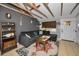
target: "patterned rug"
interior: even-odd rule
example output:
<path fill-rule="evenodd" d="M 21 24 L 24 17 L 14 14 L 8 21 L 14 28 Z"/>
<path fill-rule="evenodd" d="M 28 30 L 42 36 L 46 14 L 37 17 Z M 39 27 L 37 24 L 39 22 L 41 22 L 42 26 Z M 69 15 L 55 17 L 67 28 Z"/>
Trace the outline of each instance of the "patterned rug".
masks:
<path fill-rule="evenodd" d="M 29 51 L 28 52 L 27 48 L 23 47 L 15 51 L 20 55 L 18 56 L 27 56 L 27 55 Z"/>
<path fill-rule="evenodd" d="M 30 46 L 27 48 L 23 47 L 15 51 L 20 55 L 18 56 L 57 56 L 58 54 L 57 50 L 58 50 L 57 44 L 53 43 L 55 42 L 50 42 L 52 45 L 53 49 L 49 49 L 47 53 L 43 51 L 36 51 L 35 43 Z"/>

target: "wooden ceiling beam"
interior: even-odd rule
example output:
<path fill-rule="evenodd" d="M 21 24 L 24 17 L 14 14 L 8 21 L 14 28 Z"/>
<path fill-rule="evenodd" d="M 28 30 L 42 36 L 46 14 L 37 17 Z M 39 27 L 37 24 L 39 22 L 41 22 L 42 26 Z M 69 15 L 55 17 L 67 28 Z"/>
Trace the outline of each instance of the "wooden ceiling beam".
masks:
<path fill-rule="evenodd" d="M 23 3 L 22 4 L 26 9 L 27 10 L 28 10 L 27 6 Z"/>
<path fill-rule="evenodd" d="M 31 15 L 28 10 L 25 9 L 14 3 L 9 3 L 9 4 L 14 6 L 22 10 L 30 15 Z"/>
<path fill-rule="evenodd" d="M 21 7 L 25 10 L 29 9 L 23 5 L 25 4 L 21 3 L 15 3 L 21 6 Z"/>
<path fill-rule="evenodd" d="M 48 18 L 45 14 L 38 10 L 37 11 L 37 7 L 36 9 L 35 6 L 31 4 L 28 4 L 29 7 L 32 8 L 39 13 L 45 17 Z"/>
<path fill-rule="evenodd" d="M 19 9 L 15 7 L 8 4 L 6 4 L 0 3 L 0 5 L 4 7 L 17 12 L 22 14 L 33 18 L 33 17 Z"/>
<path fill-rule="evenodd" d="M 32 12 L 28 10 L 29 13 L 36 16 L 37 17 L 43 19 L 41 16 L 37 15 Z M 27 9 L 26 5 L 22 3 L 25 8 Z"/>
<path fill-rule="evenodd" d="M 39 4 L 37 7 L 35 3 L 33 3 L 31 4 L 35 7 L 33 8 L 31 8 L 30 11 L 34 9 L 34 8 L 38 9 L 40 6 Z"/>
<path fill-rule="evenodd" d="M 72 14 L 75 9 L 76 9 L 79 4 L 79 3 L 76 3 L 76 4 L 71 11 L 70 14 Z"/>
<path fill-rule="evenodd" d="M 63 13 L 63 3 L 61 3 L 61 17 Z"/>
<path fill-rule="evenodd" d="M 54 15 L 51 11 L 47 4 L 45 3 L 43 3 L 43 4 L 47 9 L 54 18 Z"/>
<path fill-rule="evenodd" d="M 34 18 L 36 18 L 31 15 L 33 15 L 38 16 L 36 17 L 42 18 L 42 17 L 33 13 L 26 9 L 24 10 L 26 11 Z M 15 4 L 13 4 L 13 5 L 18 7 L 22 9 L 23 11 L 23 8 Z"/>
<path fill-rule="evenodd" d="M 32 15 L 34 15 L 42 19 L 42 17 L 35 14 L 26 9 L 24 9 L 21 7 L 15 4 L 12 4 L 18 7 L 27 12 L 34 18 Z M 26 8 L 24 4 L 23 4 L 25 8 Z"/>
<path fill-rule="evenodd" d="M 22 8 L 24 10 L 27 12 L 33 17 L 30 11 L 27 9 L 27 7 L 25 7 L 25 5 L 23 3 L 17 3 L 18 5 L 15 4 L 18 7 Z M 19 5 L 21 5 L 19 6 Z M 21 7 L 20 6 L 21 6 Z"/>
<path fill-rule="evenodd" d="M 41 6 L 39 5 L 37 5 L 34 3 L 31 4 L 37 9 Z"/>

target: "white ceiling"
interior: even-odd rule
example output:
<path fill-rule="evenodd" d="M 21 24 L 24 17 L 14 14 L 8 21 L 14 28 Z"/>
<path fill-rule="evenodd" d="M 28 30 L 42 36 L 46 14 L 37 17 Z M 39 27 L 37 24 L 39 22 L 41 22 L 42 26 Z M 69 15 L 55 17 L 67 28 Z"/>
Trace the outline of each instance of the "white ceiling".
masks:
<path fill-rule="evenodd" d="M 45 14 L 45 16 L 46 14 L 48 18 L 46 18 L 41 15 L 44 19 L 41 19 L 37 17 L 38 20 L 42 22 L 43 21 L 49 21 L 54 20 L 58 20 L 62 18 L 69 18 L 74 17 L 78 14 L 76 13 L 79 13 L 79 6 L 77 6 L 77 8 L 72 12 L 74 13 L 70 14 L 71 10 L 73 9 L 76 4 L 77 3 L 65 3 L 63 4 L 62 17 L 61 14 L 61 3 L 49 3 L 48 5 L 50 9 L 54 15 L 55 17 L 52 16 L 49 12 L 44 6 L 43 4 L 39 4 L 42 6 L 37 9 L 39 10 Z M 33 10 L 31 11 L 35 13 L 39 15 L 40 15 L 40 14 Z"/>
<path fill-rule="evenodd" d="M 45 13 L 48 17 L 49 18 L 39 19 L 39 21 L 47 21 L 51 20 L 49 21 L 54 20 L 58 20 L 62 18 L 66 18 L 75 17 L 78 12 L 79 14 L 79 6 L 74 10 L 72 14 L 70 14 L 71 10 L 73 9 L 76 4 L 77 3 L 64 3 L 63 6 L 62 17 L 61 14 L 61 3 L 51 3 L 48 5 L 55 17 L 52 16 L 46 8 L 42 5 L 43 6 L 39 8 L 39 10 Z"/>
<path fill-rule="evenodd" d="M 48 6 L 51 11 L 53 13 L 54 17 L 52 16 L 51 13 L 48 11 L 48 9 L 43 5 L 43 3 L 35 3 L 36 5 L 40 5 L 40 7 L 36 9 L 38 10 L 47 16 L 48 18 L 45 17 L 35 10 L 35 9 L 34 9 L 30 11 L 30 8 L 28 6 L 29 3 L 28 4 L 26 3 L 26 5 L 23 5 L 23 3 L 17 3 L 17 5 L 18 5 L 24 9 L 26 10 L 26 9 L 29 10 L 30 12 L 35 14 L 43 18 L 43 19 L 40 18 L 32 14 L 33 17 L 37 18 L 40 22 L 43 22 L 43 21 L 52 21 L 52 20 L 58 20 L 63 18 L 73 18 L 76 17 L 77 14 L 79 14 L 79 5 L 77 6 L 72 13 L 72 14 L 69 13 L 71 12 L 74 7 L 77 3 L 63 3 L 63 8 L 62 8 L 62 16 L 61 16 L 61 3 L 48 3 Z M 27 7 L 27 8 L 24 7 Z M 28 9 L 27 8 L 28 8 Z"/>

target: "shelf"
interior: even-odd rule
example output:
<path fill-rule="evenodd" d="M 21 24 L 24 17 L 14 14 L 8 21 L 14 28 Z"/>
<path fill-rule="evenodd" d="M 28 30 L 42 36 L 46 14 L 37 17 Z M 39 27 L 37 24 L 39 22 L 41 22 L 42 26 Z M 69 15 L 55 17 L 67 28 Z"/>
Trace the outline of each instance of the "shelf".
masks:
<path fill-rule="evenodd" d="M 6 40 L 11 39 L 16 37 L 14 36 L 12 37 L 8 37 L 2 38 L 2 40 Z"/>
<path fill-rule="evenodd" d="M 15 32 L 15 30 L 2 30 L 2 32 L 8 32 L 6 31 L 11 32 L 11 31 Z"/>
<path fill-rule="evenodd" d="M 2 25 L 2 27 L 11 27 L 16 25 Z"/>
<path fill-rule="evenodd" d="M 15 33 L 16 32 L 15 27 L 15 23 L 13 22 L 0 22 L 0 35 L 3 37 L 0 37 L 0 43 L 1 41 L 0 47 L 1 45 L 1 54 L 6 51 L 13 49 L 13 47 L 16 47 L 17 45 Z"/>

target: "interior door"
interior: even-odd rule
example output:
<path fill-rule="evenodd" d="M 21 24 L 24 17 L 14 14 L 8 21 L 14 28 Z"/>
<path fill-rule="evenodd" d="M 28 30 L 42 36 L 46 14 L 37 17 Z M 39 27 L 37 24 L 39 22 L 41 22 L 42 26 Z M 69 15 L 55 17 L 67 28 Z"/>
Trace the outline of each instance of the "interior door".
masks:
<path fill-rule="evenodd" d="M 73 41 L 76 41 L 76 20 L 74 19 L 63 19 L 59 22 L 61 22 L 61 26 L 60 24 L 61 30 L 60 29 L 61 36 L 60 34 L 61 38 L 62 39 Z"/>

